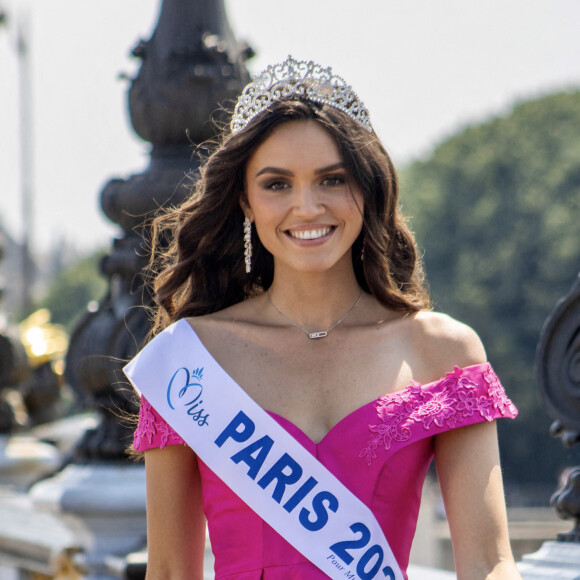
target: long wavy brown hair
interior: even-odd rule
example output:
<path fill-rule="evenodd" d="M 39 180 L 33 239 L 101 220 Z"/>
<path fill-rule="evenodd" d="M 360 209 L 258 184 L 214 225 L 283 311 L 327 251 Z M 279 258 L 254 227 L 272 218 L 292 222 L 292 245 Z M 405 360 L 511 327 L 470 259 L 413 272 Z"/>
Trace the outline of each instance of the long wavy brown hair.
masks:
<path fill-rule="evenodd" d="M 253 254 L 251 275 L 245 273 L 243 234 L 244 215 L 239 202 L 245 194 L 246 165 L 256 148 L 270 135 L 274 128 L 287 121 L 313 120 L 321 124 L 336 141 L 348 171 L 364 195 L 363 228 L 352 249 L 353 266 L 359 285 L 388 308 L 409 313 L 428 308 L 430 303 L 414 238 L 399 209 L 397 173 L 388 154 L 375 134 L 368 132 L 342 112 L 330 106 L 296 99 L 277 101 L 235 135 L 226 129 L 212 154 L 205 160 L 194 182 L 191 196 L 180 206 L 166 211 L 154 219 L 152 230 L 152 251 L 149 273 L 152 280 L 155 300 L 152 335 L 178 319 L 215 312 L 268 289 L 272 282 L 274 269 L 273 257 L 263 246 L 252 227 Z"/>

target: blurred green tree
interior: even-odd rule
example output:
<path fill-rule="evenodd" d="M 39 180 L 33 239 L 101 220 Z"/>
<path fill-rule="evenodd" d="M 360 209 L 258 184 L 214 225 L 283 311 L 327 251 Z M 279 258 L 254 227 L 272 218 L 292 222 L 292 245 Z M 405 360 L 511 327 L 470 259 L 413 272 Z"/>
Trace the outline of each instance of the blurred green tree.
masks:
<path fill-rule="evenodd" d="M 540 406 L 534 376 L 535 349 L 543 323 L 559 299 L 568 292 L 580 269 L 580 91 L 569 91 L 516 105 L 508 115 L 465 129 L 437 147 L 430 157 L 413 163 L 401 172 L 401 195 L 404 212 L 409 215 L 421 249 L 435 307 L 473 326 L 484 340 L 489 358 L 521 412 L 517 422 L 499 422 L 505 477 L 513 483 L 555 481 L 558 467 L 580 459 L 578 450 L 566 453 L 559 442 L 549 438 L 547 431 L 551 421 Z"/>
<path fill-rule="evenodd" d="M 36 307 L 49 308 L 52 322 L 64 325 L 70 333 L 79 316 L 84 313 L 90 301 L 101 299 L 106 292 L 107 284 L 106 279 L 99 273 L 99 263 L 104 254 L 104 250 L 99 250 L 86 257 L 82 258 L 65 268 L 54 277 L 48 287 L 46 294 Z"/>

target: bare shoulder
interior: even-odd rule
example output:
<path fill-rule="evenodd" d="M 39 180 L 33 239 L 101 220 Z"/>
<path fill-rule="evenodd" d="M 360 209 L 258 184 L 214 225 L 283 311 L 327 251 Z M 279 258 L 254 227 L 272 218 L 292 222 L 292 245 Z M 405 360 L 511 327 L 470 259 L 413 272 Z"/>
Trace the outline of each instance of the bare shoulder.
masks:
<path fill-rule="evenodd" d="M 465 367 L 485 362 L 487 359 L 484 347 L 477 333 L 469 326 L 443 313 L 425 311 L 417 314 L 415 318 L 417 335 L 416 342 L 419 348 L 421 358 L 431 369 L 437 369 L 441 376 L 456 366 Z"/>
<path fill-rule="evenodd" d="M 209 314 L 186 318 L 188 322 L 203 341 L 206 336 L 209 340 L 214 337 L 223 339 L 230 338 L 232 334 L 236 334 L 248 327 L 256 327 L 258 318 L 258 308 L 260 297 L 254 297 Z"/>

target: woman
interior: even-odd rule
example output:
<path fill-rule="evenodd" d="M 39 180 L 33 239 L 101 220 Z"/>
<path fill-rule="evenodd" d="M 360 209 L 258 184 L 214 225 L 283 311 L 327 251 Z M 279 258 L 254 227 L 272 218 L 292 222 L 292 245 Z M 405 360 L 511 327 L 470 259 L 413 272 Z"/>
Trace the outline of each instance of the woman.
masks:
<path fill-rule="evenodd" d="M 134 446 L 145 455 L 147 486 L 149 580 L 202 578 L 206 516 L 219 579 L 300 578 L 404 578 L 416 523 L 423 480 L 434 456 L 450 527 L 458 579 L 520 579 L 510 551 L 494 418 L 517 415 L 487 361 L 476 332 L 447 316 L 430 311 L 413 239 L 398 209 L 397 177 L 392 163 L 372 129 L 367 110 L 350 87 L 328 69 L 290 58 L 266 71 L 244 89 L 220 145 L 203 166 L 193 198 L 157 221 L 157 231 L 174 235 L 154 284 L 158 306 L 155 329 L 159 351 L 145 349 L 126 371 L 138 389 L 149 380 L 152 385 L 145 391 Z M 208 432 L 218 410 L 209 412 L 203 398 L 221 394 L 220 411 L 226 414 L 239 392 L 259 404 L 257 410 L 280 431 L 249 442 L 258 428 L 241 410 L 199 459 L 184 439 L 197 449 L 197 437 Z M 350 528 L 351 539 L 325 546 L 326 552 L 309 556 L 319 530 L 332 530 L 346 500 L 365 513 Z M 165 379 L 154 374 L 180 349 L 206 358 L 203 367 L 173 366 Z M 289 450 L 267 469 L 275 439 L 290 434 Z M 190 427 L 169 426 L 176 404 L 186 404 Z M 295 539 L 280 522 L 288 512 L 306 530 Z M 233 489 L 207 467 L 227 448 L 223 478 Z M 367 539 L 369 513 L 386 541 Z M 246 499 L 245 484 L 263 489 L 265 499 Z M 211 367 L 224 376 L 203 388 L 204 374 Z M 341 492 L 315 491 L 336 484 L 345 488 Z M 296 442 L 309 457 L 297 460 Z M 310 467 L 323 475 L 307 478 Z"/>

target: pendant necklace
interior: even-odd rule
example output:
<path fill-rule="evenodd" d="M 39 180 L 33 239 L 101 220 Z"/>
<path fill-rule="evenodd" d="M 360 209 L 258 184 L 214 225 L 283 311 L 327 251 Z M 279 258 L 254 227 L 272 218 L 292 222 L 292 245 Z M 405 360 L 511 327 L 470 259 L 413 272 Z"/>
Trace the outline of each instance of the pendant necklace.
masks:
<path fill-rule="evenodd" d="M 289 318 L 278 309 L 271 299 L 269 289 L 267 293 L 268 300 L 274 309 L 286 320 L 293 326 L 308 335 L 309 339 L 317 339 L 326 337 L 330 331 L 337 327 L 340 324 L 353 312 L 361 300 L 362 294 L 362 289 L 361 289 L 358 297 L 352 307 L 338 320 L 325 330 L 321 331 L 311 332 Z"/>

